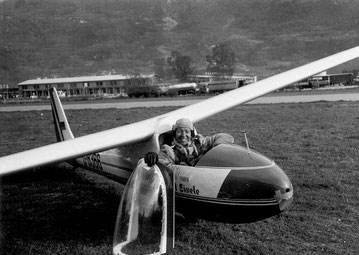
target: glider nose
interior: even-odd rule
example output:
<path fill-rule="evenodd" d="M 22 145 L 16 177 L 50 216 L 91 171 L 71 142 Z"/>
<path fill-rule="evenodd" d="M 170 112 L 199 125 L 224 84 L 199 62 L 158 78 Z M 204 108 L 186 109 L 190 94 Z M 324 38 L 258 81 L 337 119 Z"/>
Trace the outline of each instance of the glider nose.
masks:
<path fill-rule="evenodd" d="M 282 211 L 287 210 L 290 206 L 293 200 L 293 188 L 292 184 L 289 179 L 288 179 L 284 185 L 283 186 L 282 190 L 277 190 L 275 193 L 275 197 L 276 199 L 279 203 L 279 210 Z"/>
<path fill-rule="evenodd" d="M 287 210 L 290 206 L 293 200 L 293 186 L 289 178 L 283 170 L 274 162 L 273 161 L 273 165 L 268 171 L 268 176 L 270 176 L 271 181 L 269 182 L 273 184 L 274 192 L 274 197 L 278 204 L 280 212 Z"/>

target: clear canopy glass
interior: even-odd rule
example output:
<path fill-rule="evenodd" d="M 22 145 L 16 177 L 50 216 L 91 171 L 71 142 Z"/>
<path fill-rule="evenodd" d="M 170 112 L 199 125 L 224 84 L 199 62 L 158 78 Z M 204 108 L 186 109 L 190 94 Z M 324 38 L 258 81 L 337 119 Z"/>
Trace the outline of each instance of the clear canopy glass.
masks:
<path fill-rule="evenodd" d="M 173 229 L 174 223 L 174 203 L 173 178 L 168 176 L 172 172 L 167 168 L 162 170 L 156 165 L 150 168 L 141 160 L 131 176 L 125 189 L 122 198 L 117 218 L 114 240 L 113 254 L 164 254 L 168 249 L 173 247 L 174 233 Z"/>

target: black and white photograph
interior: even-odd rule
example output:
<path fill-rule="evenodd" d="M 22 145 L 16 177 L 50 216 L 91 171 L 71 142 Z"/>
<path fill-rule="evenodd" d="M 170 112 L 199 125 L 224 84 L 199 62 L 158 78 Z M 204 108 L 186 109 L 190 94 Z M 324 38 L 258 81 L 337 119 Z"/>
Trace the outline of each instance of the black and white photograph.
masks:
<path fill-rule="evenodd" d="M 276 255 L 314 254 L 359 255 L 359 1 L 355 0 L 0 0 L 0 254 L 9 255 L 27 254 L 32 255 L 139 255 L 152 254 L 195 255 L 203 254 Z"/>

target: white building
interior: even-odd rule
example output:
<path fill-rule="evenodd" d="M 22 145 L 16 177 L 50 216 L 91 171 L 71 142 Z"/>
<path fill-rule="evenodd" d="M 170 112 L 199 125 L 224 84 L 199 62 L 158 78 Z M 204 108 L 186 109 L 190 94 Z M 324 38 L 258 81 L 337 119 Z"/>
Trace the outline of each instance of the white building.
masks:
<path fill-rule="evenodd" d="M 58 91 L 62 91 L 67 97 L 76 96 L 95 96 L 108 95 L 120 96 L 125 94 L 127 86 L 132 86 L 141 85 L 145 86 L 154 84 L 155 75 L 149 75 L 133 76 L 125 75 L 109 75 L 107 76 L 92 76 L 76 77 L 60 78 L 27 80 L 18 84 L 19 90 L 19 94 L 24 98 L 37 97 L 39 98 L 48 96 L 48 88 L 55 87 Z"/>

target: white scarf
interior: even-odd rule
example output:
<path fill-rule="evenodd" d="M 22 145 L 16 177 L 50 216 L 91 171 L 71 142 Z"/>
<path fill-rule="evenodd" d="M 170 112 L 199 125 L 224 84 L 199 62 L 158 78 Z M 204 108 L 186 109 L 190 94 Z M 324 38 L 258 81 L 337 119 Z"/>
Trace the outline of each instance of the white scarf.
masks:
<path fill-rule="evenodd" d="M 174 139 L 173 143 L 176 148 L 180 151 L 187 157 L 190 155 L 195 154 L 195 156 L 198 156 L 198 152 L 197 148 L 193 142 L 192 141 L 186 146 L 184 146 L 178 142 Z"/>

